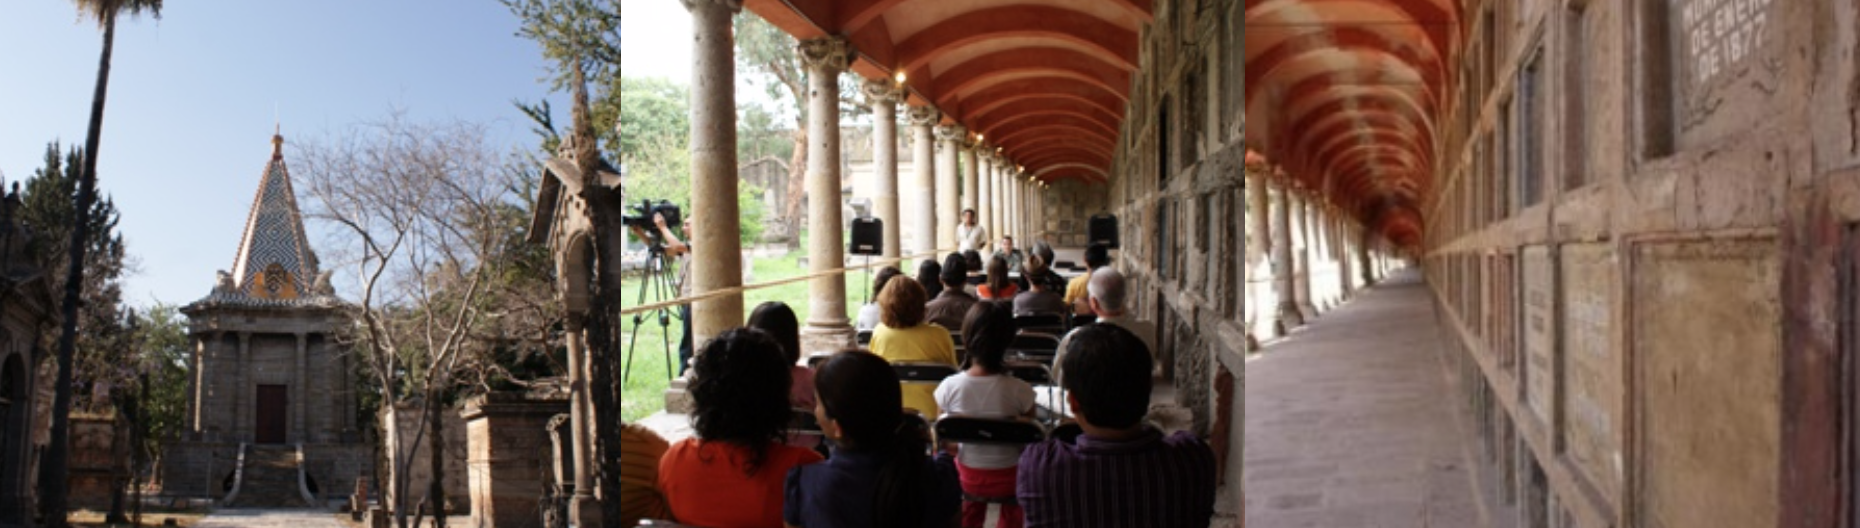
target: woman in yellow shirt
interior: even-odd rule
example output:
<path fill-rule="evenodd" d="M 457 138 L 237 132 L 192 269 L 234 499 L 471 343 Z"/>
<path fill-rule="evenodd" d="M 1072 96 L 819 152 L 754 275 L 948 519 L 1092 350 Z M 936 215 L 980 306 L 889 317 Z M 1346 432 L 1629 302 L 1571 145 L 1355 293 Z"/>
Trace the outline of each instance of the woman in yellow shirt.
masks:
<path fill-rule="evenodd" d="M 925 319 L 927 296 L 922 286 L 909 276 L 897 276 L 887 283 L 879 294 L 880 324 L 875 330 L 869 346 L 872 352 L 890 362 L 930 362 L 956 366 L 957 362 L 949 330 L 929 323 Z M 902 386 L 904 407 L 918 410 L 927 419 L 933 419 L 940 413 L 934 398 L 935 383 L 907 383 Z"/>

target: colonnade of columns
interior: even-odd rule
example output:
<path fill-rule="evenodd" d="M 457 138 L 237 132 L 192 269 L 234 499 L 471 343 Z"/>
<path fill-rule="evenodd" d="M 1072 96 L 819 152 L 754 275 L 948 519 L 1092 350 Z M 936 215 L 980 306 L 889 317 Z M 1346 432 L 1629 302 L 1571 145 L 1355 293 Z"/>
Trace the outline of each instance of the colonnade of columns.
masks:
<path fill-rule="evenodd" d="M 873 112 L 874 169 L 873 214 L 884 222 L 883 258 L 954 251 L 960 210 L 973 208 L 992 241 L 1012 235 L 1023 248 L 1039 226 L 1037 184 L 1027 181 L 1019 166 L 981 136 L 954 124 L 944 124 L 940 111 L 924 104 L 905 108 L 912 140 L 913 168 L 904 185 L 900 185 L 897 130 L 899 103 L 909 100 L 900 80 L 876 79 L 865 82 L 860 88 Z M 734 48 L 729 18 L 742 8 L 739 0 L 684 0 L 694 24 L 691 142 L 694 210 L 703 211 L 693 226 L 692 294 L 741 287 L 735 144 Z M 846 265 L 841 194 L 839 76 L 847 72 L 857 54 L 843 37 L 825 37 L 798 42 L 797 52 L 807 73 L 808 157 L 804 183 L 807 195 L 808 273 L 830 272 Z M 842 275 L 828 273 L 808 282 L 809 311 L 802 333 L 805 352 L 833 350 L 852 343 L 853 333 L 845 303 L 846 281 Z M 693 303 L 693 340 L 697 344 L 743 323 L 744 309 L 741 295 L 730 295 Z M 912 235 L 911 247 L 902 247 L 906 229 Z"/>
<path fill-rule="evenodd" d="M 1247 203 L 1245 224 L 1247 247 L 1243 268 L 1246 279 L 1245 304 L 1250 336 L 1261 339 L 1283 336 L 1340 304 L 1358 290 L 1380 280 L 1399 263 L 1385 243 L 1358 224 L 1348 213 L 1307 190 L 1294 186 L 1282 172 L 1248 171 L 1246 178 Z"/>

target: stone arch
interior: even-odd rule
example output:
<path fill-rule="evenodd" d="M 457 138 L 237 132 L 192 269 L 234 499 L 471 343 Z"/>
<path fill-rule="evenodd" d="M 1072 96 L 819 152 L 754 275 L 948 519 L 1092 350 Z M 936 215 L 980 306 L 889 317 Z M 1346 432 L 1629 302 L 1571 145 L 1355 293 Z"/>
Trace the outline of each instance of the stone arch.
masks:
<path fill-rule="evenodd" d="M 594 264 L 593 242 L 587 230 L 577 230 L 566 237 L 567 242 L 558 260 L 558 273 L 561 278 L 562 289 L 559 293 L 562 297 L 566 311 L 571 314 L 584 313 L 590 309 Z"/>

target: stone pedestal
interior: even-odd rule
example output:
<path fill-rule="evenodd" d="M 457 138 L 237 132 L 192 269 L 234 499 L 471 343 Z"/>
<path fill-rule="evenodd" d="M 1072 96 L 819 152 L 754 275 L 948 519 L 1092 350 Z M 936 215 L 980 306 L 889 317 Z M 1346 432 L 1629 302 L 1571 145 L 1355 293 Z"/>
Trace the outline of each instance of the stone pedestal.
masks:
<path fill-rule="evenodd" d="M 542 528 L 541 516 L 537 514 L 543 490 L 552 483 L 551 456 L 553 443 L 548 432 L 549 421 L 555 416 L 569 412 L 569 402 L 564 399 L 531 399 L 515 394 L 491 394 L 469 401 L 461 413 L 468 435 L 468 465 L 472 525 L 490 528 Z M 577 522 L 577 526 L 600 526 L 598 500 L 577 496 L 576 504 L 571 505 L 571 522 Z M 594 517 L 585 517 L 591 509 Z"/>

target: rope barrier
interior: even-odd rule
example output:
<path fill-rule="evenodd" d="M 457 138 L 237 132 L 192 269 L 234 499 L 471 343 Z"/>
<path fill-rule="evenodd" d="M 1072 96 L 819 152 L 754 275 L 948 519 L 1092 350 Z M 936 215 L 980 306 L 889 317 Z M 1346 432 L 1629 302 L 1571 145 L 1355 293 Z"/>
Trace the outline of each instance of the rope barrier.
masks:
<path fill-rule="evenodd" d="M 954 252 L 955 248 L 934 250 L 929 253 L 922 253 L 891 258 L 884 258 L 866 263 L 806 274 L 799 276 L 722 289 L 680 298 L 631 307 L 624 308 L 619 312 L 620 317 L 719 298 L 731 295 L 738 295 L 745 292 L 835 275 L 843 275 L 853 271 L 860 271 L 902 262 L 907 259 L 934 258 L 938 255 Z"/>

